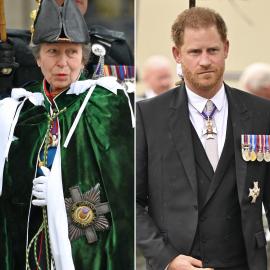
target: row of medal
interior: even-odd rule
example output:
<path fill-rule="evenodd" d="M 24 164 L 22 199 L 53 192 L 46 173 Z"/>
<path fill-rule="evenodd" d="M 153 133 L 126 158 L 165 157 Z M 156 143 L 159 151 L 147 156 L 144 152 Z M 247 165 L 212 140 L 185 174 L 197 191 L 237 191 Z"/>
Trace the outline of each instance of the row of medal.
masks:
<path fill-rule="evenodd" d="M 263 160 L 267 162 L 270 162 L 270 149 L 269 145 L 270 139 L 270 135 L 262 135 L 246 134 L 242 134 L 241 136 L 241 140 L 242 156 L 245 161 L 256 161 L 262 162 Z"/>

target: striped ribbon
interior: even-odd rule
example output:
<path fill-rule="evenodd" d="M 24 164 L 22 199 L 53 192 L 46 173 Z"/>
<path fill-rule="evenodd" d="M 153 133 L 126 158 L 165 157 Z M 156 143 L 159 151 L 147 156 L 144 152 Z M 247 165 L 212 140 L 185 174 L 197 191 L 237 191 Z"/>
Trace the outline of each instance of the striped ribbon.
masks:
<path fill-rule="evenodd" d="M 134 79 L 135 75 L 135 71 L 134 66 L 120 65 L 104 65 L 104 76 L 114 76 L 118 78 L 118 79 L 122 81 L 126 79 Z M 100 74 L 101 71 L 99 66 L 99 69 L 97 70 L 97 74 Z M 98 66 L 99 65 L 94 65 L 94 69 L 96 70 Z"/>

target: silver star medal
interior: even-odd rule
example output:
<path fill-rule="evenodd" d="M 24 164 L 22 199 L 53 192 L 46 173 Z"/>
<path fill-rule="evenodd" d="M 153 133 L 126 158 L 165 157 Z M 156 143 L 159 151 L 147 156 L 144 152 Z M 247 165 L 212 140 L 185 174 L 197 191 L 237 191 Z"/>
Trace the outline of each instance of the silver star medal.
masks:
<path fill-rule="evenodd" d="M 255 203 L 257 198 L 260 194 L 260 189 L 258 185 L 258 181 L 254 181 L 256 182 L 253 182 L 253 188 L 249 188 L 249 196 L 247 197 L 252 197 L 251 203 Z"/>
<path fill-rule="evenodd" d="M 85 235 L 89 244 L 98 241 L 96 231 L 103 231 L 109 229 L 109 223 L 105 216 L 105 214 L 110 212 L 109 202 L 101 202 L 100 193 L 100 185 L 96 184 L 95 186 L 88 191 L 86 193 L 82 194 L 78 186 L 73 187 L 69 189 L 71 194 L 71 198 L 66 198 L 65 201 L 68 217 L 69 233 L 69 237 L 72 241 L 84 235 Z"/>

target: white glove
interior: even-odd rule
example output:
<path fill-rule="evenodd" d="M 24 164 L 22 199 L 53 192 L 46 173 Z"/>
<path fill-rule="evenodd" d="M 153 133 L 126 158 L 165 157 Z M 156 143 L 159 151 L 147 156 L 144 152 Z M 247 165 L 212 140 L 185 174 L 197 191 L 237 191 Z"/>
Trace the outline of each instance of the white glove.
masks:
<path fill-rule="evenodd" d="M 36 206 L 46 206 L 47 204 L 47 195 L 48 177 L 51 171 L 47 168 L 42 166 L 41 169 L 44 175 L 36 178 L 33 180 L 33 184 L 32 195 L 37 198 L 33 200 L 32 199 L 32 204 Z"/>

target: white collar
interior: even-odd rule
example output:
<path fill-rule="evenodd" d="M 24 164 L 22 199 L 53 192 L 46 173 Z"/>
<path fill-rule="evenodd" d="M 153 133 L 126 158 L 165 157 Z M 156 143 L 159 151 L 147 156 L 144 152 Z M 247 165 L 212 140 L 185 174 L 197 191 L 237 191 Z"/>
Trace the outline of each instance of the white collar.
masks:
<path fill-rule="evenodd" d="M 115 77 L 109 76 L 107 77 L 103 77 L 96 80 L 90 80 L 77 81 L 73 83 L 70 85 L 70 89 L 67 92 L 67 94 L 74 94 L 78 95 L 85 92 L 87 90 L 92 86 L 94 85 L 98 85 L 104 88 L 105 88 L 115 94 L 117 94 L 117 90 L 119 89 L 124 90 L 124 87 L 120 84 L 117 82 L 117 78 Z"/>
<path fill-rule="evenodd" d="M 206 103 L 208 99 L 205 98 L 195 93 L 190 89 L 189 89 L 187 85 L 185 85 L 187 92 L 188 99 L 188 103 L 192 105 L 199 113 L 202 113 L 205 107 Z M 224 104 L 226 97 L 225 88 L 223 83 L 221 87 L 218 91 L 215 95 L 215 96 L 210 99 L 215 105 L 216 106 L 218 111 L 221 111 L 224 105 Z"/>

